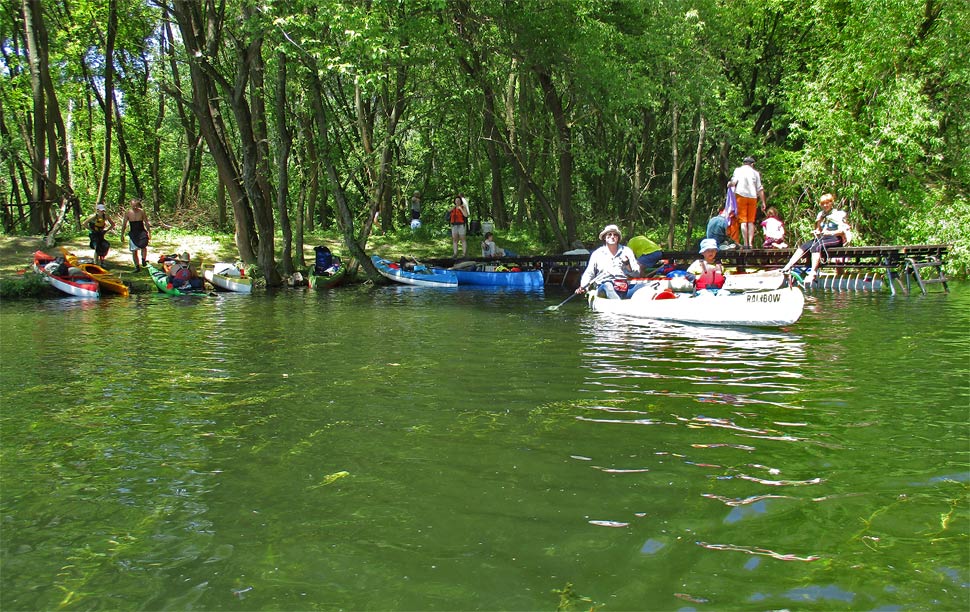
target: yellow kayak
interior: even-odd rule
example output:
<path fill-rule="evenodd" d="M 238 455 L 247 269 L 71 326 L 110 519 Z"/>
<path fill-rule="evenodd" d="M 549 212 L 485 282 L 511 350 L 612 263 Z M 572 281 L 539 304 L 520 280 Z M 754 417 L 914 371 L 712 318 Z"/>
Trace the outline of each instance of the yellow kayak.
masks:
<path fill-rule="evenodd" d="M 76 256 L 63 247 L 60 247 L 65 259 L 69 265 L 80 270 L 87 277 L 98 282 L 101 290 L 117 294 L 125 297 L 129 297 L 129 287 L 118 277 L 111 272 L 101 266 L 91 263 L 80 263 Z"/>

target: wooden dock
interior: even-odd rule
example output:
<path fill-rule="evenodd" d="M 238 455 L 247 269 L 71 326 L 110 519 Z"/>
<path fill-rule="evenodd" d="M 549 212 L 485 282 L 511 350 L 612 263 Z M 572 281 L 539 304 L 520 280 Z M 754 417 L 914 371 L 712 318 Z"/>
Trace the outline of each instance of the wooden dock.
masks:
<path fill-rule="evenodd" d="M 818 279 L 806 289 L 861 290 L 880 290 L 885 283 L 893 295 L 899 290 L 906 294 L 910 293 L 914 283 L 924 295 L 928 285 L 939 284 L 948 292 L 947 280 L 943 272 L 944 260 L 950 245 L 896 245 L 892 246 L 852 246 L 829 249 L 823 258 Z M 425 260 L 429 264 L 441 267 L 450 267 L 459 261 L 476 261 L 543 270 L 546 285 L 575 289 L 589 258 L 589 254 L 574 255 L 517 256 L 486 260 L 477 257 L 460 260 L 449 258 Z M 726 268 L 740 272 L 749 272 L 782 268 L 795 251 L 790 249 L 721 250 L 718 257 Z M 684 269 L 701 255 L 692 251 L 664 251 L 663 259 L 678 269 Z M 807 253 L 797 267 L 810 267 L 810 257 Z"/>

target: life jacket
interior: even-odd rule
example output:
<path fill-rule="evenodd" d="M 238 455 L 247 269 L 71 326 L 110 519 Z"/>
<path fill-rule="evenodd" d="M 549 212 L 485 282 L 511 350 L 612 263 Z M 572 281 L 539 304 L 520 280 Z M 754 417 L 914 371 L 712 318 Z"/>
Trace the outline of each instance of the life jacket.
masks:
<path fill-rule="evenodd" d="M 95 215 L 93 219 L 89 222 L 89 229 L 94 232 L 103 232 L 107 224 L 107 218 L 101 215 Z"/>
<path fill-rule="evenodd" d="M 171 267 L 169 269 L 169 275 L 173 280 L 185 282 L 189 280 L 190 274 L 190 270 L 189 266 L 181 262 L 177 261 L 172 263 Z"/>
<path fill-rule="evenodd" d="M 449 222 L 452 224 L 464 224 L 466 219 L 463 211 L 460 206 L 456 206 L 449 212 Z"/>
<path fill-rule="evenodd" d="M 704 272 L 696 277 L 695 282 L 695 287 L 700 290 L 709 288 L 714 289 L 719 289 L 724 286 L 725 279 L 724 275 L 714 266 L 708 266 L 705 261 L 704 266 Z"/>

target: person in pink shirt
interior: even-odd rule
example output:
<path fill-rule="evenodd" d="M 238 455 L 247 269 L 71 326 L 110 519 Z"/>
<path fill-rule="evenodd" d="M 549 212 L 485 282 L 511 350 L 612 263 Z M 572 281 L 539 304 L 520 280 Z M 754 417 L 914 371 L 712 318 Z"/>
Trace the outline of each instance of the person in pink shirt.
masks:
<path fill-rule="evenodd" d="M 766 212 L 766 218 L 761 222 L 764 238 L 763 248 L 787 248 L 787 244 L 785 241 L 785 228 L 779 212 L 776 207 L 769 207 Z"/>

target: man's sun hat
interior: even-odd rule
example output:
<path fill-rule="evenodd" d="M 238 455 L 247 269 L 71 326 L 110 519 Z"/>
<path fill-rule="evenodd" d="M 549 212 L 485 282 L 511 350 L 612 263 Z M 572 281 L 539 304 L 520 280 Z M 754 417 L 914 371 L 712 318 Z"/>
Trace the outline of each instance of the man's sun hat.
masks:
<path fill-rule="evenodd" d="M 614 232 L 618 234 L 622 239 L 622 233 L 618 227 L 618 226 L 614 224 L 610 224 L 605 227 L 599 234 L 599 239 L 603 240 L 607 233 Z"/>
<path fill-rule="evenodd" d="M 755 158 L 751 156 L 748 156 L 743 159 L 743 163 L 746 164 L 753 164 L 756 162 Z"/>
<path fill-rule="evenodd" d="M 106 208 L 104 204 L 99 204 L 96 206 L 96 210 L 100 211 L 104 211 Z"/>
<path fill-rule="evenodd" d="M 699 253 L 703 254 L 706 250 L 717 250 L 718 246 L 716 240 L 711 238 L 707 238 L 700 241 L 700 246 Z"/>

